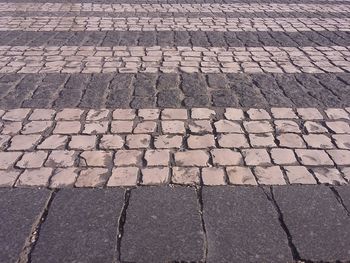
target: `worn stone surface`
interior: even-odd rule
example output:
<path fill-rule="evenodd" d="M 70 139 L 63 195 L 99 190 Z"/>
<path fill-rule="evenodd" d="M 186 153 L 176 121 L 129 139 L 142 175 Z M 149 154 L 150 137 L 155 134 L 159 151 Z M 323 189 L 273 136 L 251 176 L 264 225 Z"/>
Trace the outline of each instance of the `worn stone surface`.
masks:
<path fill-rule="evenodd" d="M 31 256 L 33 262 L 72 262 L 77 261 L 94 262 L 111 262 L 115 257 L 116 236 L 118 229 L 117 219 L 120 214 L 124 200 L 124 191 L 121 189 L 100 190 L 96 189 L 66 189 L 60 191 L 56 194 L 55 198 L 51 205 L 49 213 L 41 228 L 40 237 Z"/>
<path fill-rule="evenodd" d="M 292 256 L 288 246 L 287 238 L 278 221 L 278 216 L 274 209 L 273 205 L 269 202 L 261 189 L 257 188 L 236 187 L 233 188 L 229 187 L 205 187 L 203 190 L 203 214 L 206 225 L 206 230 L 208 241 L 208 255 L 207 262 L 228 262 L 233 259 L 243 262 L 258 261 L 279 261 L 283 262 L 292 261 Z"/>
<path fill-rule="evenodd" d="M 31 234 L 33 225 L 35 224 L 44 210 L 50 194 L 50 191 L 45 189 L 0 189 L 0 217 L 2 223 L 0 227 L 0 262 L 16 262 L 18 259 L 26 240 Z"/>
<path fill-rule="evenodd" d="M 204 239 L 198 209 L 198 205 L 195 191 L 193 188 L 165 187 L 159 187 L 155 188 L 140 188 L 132 190 L 126 217 L 126 223 L 124 227 L 124 235 L 122 239 L 121 250 L 121 260 L 135 262 L 159 262 L 176 260 L 193 261 L 199 261 L 203 259 L 204 253 L 203 249 Z"/>
<path fill-rule="evenodd" d="M 284 221 L 291 235 L 293 243 L 298 251 L 301 258 L 316 261 L 322 260 L 326 261 L 345 260 L 349 258 L 350 251 L 349 249 L 350 245 L 349 218 L 344 209 L 336 199 L 335 196 L 329 188 L 324 186 L 297 186 L 299 187 L 281 188 L 274 188 L 274 195 L 283 215 Z"/>

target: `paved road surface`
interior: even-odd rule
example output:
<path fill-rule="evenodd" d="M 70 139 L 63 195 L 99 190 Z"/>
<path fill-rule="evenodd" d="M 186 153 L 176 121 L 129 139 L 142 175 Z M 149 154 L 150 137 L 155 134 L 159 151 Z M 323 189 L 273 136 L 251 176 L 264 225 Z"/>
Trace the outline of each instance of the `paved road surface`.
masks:
<path fill-rule="evenodd" d="M 215 262 L 350 262 L 350 0 L 345 0 L 117 0 L 98 0 L 91 2 L 76 0 L 0 0 L 0 262 L 61 262 Z"/>

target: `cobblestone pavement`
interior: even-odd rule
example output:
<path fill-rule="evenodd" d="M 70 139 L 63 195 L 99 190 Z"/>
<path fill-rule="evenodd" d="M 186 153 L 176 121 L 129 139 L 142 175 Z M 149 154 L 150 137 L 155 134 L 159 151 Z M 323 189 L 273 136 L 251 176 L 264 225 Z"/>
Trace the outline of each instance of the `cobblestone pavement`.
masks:
<path fill-rule="evenodd" d="M 0 0 L 0 220 L 0 262 L 28 263 L 33 262 L 174 262 L 350 262 L 350 0 L 97 0 L 88 2 L 80 0 Z"/>

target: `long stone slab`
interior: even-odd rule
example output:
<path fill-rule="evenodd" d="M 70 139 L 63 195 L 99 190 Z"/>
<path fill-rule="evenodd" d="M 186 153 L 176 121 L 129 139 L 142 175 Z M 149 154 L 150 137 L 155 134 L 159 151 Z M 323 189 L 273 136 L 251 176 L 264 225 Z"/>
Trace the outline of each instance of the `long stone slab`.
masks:
<path fill-rule="evenodd" d="M 121 211 L 124 199 L 124 191 L 121 189 L 110 189 L 106 190 L 98 189 L 67 189 L 58 192 L 51 206 L 47 217 L 41 228 L 39 238 L 31 257 L 32 262 L 111 262 L 115 257 L 118 225 L 117 224 Z"/>
<path fill-rule="evenodd" d="M 203 190 L 203 212 L 208 242 L 208 255 L 207 262 L 230 262 L 234 259 L 237 262 L 289 262 L 293 261 L 291 252 L 288 246 L 287 237 L 279 223 L 278 216 L 273 206 L 260 188 L 230 187 L 205 187 Z"/>
<path fill-rule="evenodd" d="M 284 221 L 292 237 L 292 241 L 299 253 L 301 259 L 315 261 L 325 261 L 348 260 L 350 257 L 350 219 L 343 208 L 337 200 L 331 190 L 325 186 L 297 186 L 295 187 L 284 187 L 274 188 L 274 196 L 282 212 Z"/>
<path fill-rule="evenodd" d="M 35 221 L 38 220 L 50 195 L 50 191 L 45 189 L 0 189 L 0 262 L 16 262 L 18 259 L 26 240 L 30 235 L 34 226 Z"/>
<path fill-rule="evenodd" d="M 178 188 L 162 187 L 150 188 L 144 187 L 132 191 L 126 215 L 126 223 L 124 227 L 124 234 L 122 238 L 121 249 L 121 257 L 122 261 L 133 262 L 166 262 L 175 260 L 180 261 L 199 261 L 203 259 L 204 253 L 204 240 L 199 213 L 199 209 L 194 188 Z"/>

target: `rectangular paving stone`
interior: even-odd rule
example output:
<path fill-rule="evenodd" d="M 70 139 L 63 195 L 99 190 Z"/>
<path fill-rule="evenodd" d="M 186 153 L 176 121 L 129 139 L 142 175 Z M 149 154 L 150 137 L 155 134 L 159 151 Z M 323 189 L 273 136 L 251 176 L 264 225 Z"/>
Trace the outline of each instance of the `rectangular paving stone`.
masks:
<path fill-rule="evenodd" d="M 50 193 L 50 191 L 46 189 L 4 189 L 0 189 L 0 218 L 1 222 L 0 229 L 0 262 L 17 262 L 20 253 L 25 244 L 26 240 L 31 234 L 34 223 L 39 219 L 40 215 L 45 208 L 45 204 L 48 200 Z"/>
<path fill-rule="evenodd" d="M 289 262 L 293 261 L 291 252 L 288 246 L 287 237 L 280 225 L 278 220 L 278 216 L 273 206 L 260 188 L 249 188 L 237 186 L 238 187 L 204 187 L 203 192 L 203 214 L 205 223 L 208 242 L 208 255 L 207 262 L 232 262 L 233 260 L 237 262 Z"/>
<path fill-rule="evenodd" d="M 296 246 L 301 259 L 315 261 L 328 261 L 333 262 L 339 260 L 341 261 L 350 259 L 350 221 L 346 212 L 337 200 L 331 190 L 325 186 L 299 186 L 295 187 L 274 187 L 275 199 L 283 215 L 283 219 L 291 235 L 293 244 Z"/>
<path fill-rule="evenodd" d="M 199 209 L 194 188 L 171 187 L 145 187 L 132 190 L 126 214 L 126 222 L 124 226 L 124 234 L 122 238 L 121 249 L 121 260 L 128 262 L 154 262 L 185 261 L 198 261 L 203 260 L 204 252 L 204 235 L 202 229 L 199 213 Z"/>
<path fill-rule="evenodd" d="M 32 262 L 111 262 L 116 259 L 115 253 L 117 232 L 118 228 L 117 221 L 122 209 L 124 198 L 124 190 L 115 188 L 113 189 L 65 189 L 58 192 L 50 207 L 47 217 L 40 230 L 40 235 L 34 250 L 31 256 Z"/>

